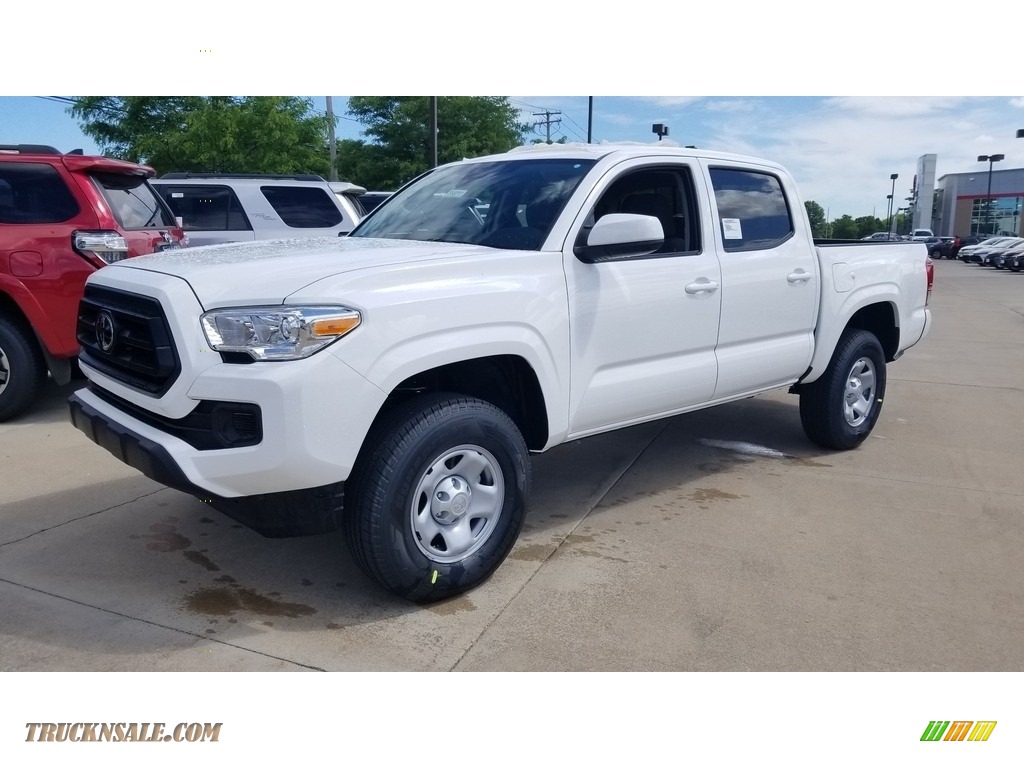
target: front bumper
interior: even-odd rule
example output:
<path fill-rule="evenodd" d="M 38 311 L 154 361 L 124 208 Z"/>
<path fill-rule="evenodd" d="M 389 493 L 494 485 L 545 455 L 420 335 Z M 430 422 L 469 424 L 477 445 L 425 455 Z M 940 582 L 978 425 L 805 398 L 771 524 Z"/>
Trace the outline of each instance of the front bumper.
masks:
<path fill-rule="evenodd" d="M 92 440 L 122 461 L 156 482 L 192 495 L 261 534 L 273 538 L 312 535 L 330 532 L 339 527 L 344 505 L 344 482 L 339 482 L 311 488 L 233 498 L 225 498 L 211 493 L 190 480 L 165 446 L 127 427 L 93 407 L 86 399 L 96 396 L 84 389 L 69 398 L 70 418 L 74 426 Z"/>

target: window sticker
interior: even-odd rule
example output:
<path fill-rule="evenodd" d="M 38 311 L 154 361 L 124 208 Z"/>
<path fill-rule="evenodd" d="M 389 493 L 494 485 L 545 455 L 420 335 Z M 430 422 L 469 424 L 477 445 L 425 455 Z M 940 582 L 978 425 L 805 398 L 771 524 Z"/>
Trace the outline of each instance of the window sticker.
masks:
<path fill-rule="evenodd" d="M 433 197 L 452 198 L 461 198 L 466 195 L 468 190 L 462 189 L 452 189 L 447 192 L 441 193 L 434 193 Z"/>
<path fill-rule="evenodd" d="M 740 219 L 736 218 L 722 218 L 721 221 L 723 229 L 723 238 L 727 240 L 742 240 L 743 238 Z"/>

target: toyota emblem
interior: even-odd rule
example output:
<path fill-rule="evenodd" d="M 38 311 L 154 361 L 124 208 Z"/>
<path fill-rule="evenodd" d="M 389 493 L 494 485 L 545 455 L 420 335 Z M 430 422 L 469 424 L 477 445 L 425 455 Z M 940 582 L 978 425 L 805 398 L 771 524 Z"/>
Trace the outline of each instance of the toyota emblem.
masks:
<path fill-rule="evenodd" d="M 104 353 L 109 353 L 114 349 L 116 342 L 116 327 L 113 317 L 110 312 L 103 310 L 99 314 L 95 322 L 95 330 L 98 344 Z"/>

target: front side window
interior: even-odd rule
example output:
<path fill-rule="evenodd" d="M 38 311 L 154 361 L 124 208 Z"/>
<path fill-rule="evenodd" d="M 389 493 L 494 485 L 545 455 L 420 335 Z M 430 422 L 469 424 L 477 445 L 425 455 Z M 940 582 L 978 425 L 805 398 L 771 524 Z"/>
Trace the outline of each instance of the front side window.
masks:
<path fill-rule="evenodd" d="M 710 172 L 718 211 L 720 229 L 726 251 L 759 250 L 773 248 L 791 236 L 794 231 L 787 202 L 779 180 L 776 176 L 761 172 L 723 168 L 711 168 Z"/>
<path fill-rule="evenodd" d="M 202 231 L 251 231 L 251 226 L 234 192 L 226 186 L 210 185 L 183 185 L 179 186 L 160 184 L 158 190 L 175 215 L 182 218 L 184 227 L 189 230 Z"/>
<path fill-rule="evenodd" d="M 260 187 L 262 193 L 287 226 L 297 228 L 327 228 L 335 226 L 342 222 L 343 216 L 337 204 L 326 190 L 314 187 L 269 186 Z"/>
<path fill-rule="evenodd" d="M 0 163 L 0 223 L 11 224 L 43 224 L 64 222 L 79 214 L 80 208 L 56 169 L 45 163 Z"/>
<path fill-rule="evenodd" d="M 127 230 L 134 230 L 158 227 L 171 227 L 175 225 L 173 218 L 152 187 L 142 177 L 108 173 L 91 174 L 93 180 L 103 195 L 120 225 Z"/>
<path fill-rule="evenodd" d="M 615 213 L 629 213 L 653 216 L 661 222 L 664 235 L 664 244 L 654 255 L 691 253 L 700 252 L 700 239 L 695 194 L 689 169 L 684 167 L 661 167 L 632 171 L 615 180 L 601 196 L 580 235 L 579 245 L 584 243 L 590 226 L 605 215 Z"/>
<path fill-rule="evenodd" d="M 349 236 L 475 244 L 504 249 L 539 250 L 563 207 L 593 164 L 593 160 L 553 158 L 462 163 L 432 171 L 388 200 L 388 204 L 360 224 Z"/>

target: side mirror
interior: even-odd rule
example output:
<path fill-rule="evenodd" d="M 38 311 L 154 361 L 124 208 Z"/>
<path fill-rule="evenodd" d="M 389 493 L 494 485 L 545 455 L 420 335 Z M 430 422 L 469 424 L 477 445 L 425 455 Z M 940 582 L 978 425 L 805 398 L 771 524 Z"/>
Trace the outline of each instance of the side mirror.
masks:
<path fill-rule="evenodd" d="M 665 235 L 661 222 L 657 217 L 631 213 L 627 214 L 618 213 L 602 216 L 590 230 L 583 245 L 577 245 L 574 249 L 574 254 L 584 263 L 592 263 L 643 256 L 656 252 L 664 245 Z"/>

